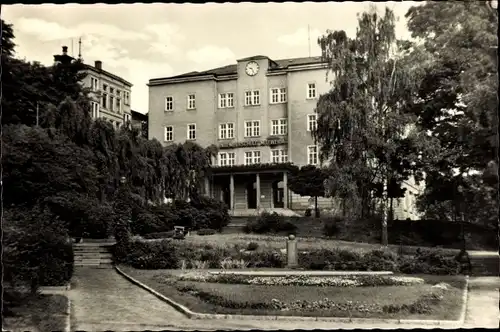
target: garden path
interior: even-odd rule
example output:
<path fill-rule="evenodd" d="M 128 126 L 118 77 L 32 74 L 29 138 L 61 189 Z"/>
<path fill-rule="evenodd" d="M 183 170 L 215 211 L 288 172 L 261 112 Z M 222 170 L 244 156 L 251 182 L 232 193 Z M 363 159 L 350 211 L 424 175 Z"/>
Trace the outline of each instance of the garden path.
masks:
<path fill-rule="evenodd" d="M 101 331 L 106 330 L 120 331 L 143 330 L 203 330 L 228 329 L 235 330 L 264 329 L 296 329 L 367 328 L 423 328 L 419 325 L 375 324 L 357 324 L 322 322 L 227 320 L 192 320 L 177 311 L 172 307 L 141 288 L 134 285 L 111 269 L 76 268 L 69 296 L 71 300 L 71 330 Z M 494 313 L 491 308 L 485 308 L 493 304 L 495 298 L 492 294 L 491 286 L 483 287 L 481 283 L 482 278 L 471 278 L 473 285 L 478 286 L 472 290 L 468 300 L 472 302 L 467 316 L 475 316 L 478 312 L 482 313 L 476 321 L 471 320 L 467 326 L 477 326 L 480 322 L 489 321 L 491 325 Z M 495 308 L 498 316 L 498 295 Z M 479 292 L 476 297 L 475 292 L 484 288 L 485 292 Z M 489 310 L 489 315 L 485 316 L 485 310 Z"/>
<path fill-rule="evenodd" d="M 488 328 L 498 328 L 500 316 L 499 313 L 499 296 L 500 278 L 496 277 L 470 277 L 469 282 L 469 287 L 467 307 L 466 315 L 465 328 L 477 327 Z"/>

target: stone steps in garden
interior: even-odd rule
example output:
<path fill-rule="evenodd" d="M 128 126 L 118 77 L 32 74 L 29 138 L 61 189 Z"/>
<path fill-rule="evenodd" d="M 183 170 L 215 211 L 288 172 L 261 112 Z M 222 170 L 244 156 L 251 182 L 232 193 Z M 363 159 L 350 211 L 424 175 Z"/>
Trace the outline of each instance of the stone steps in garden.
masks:
<path fill-rule="evenodd" d="M 113 264 L 113 258 L 112 254 L 110 250 L 113 244 L 108 242 L 92 242 L 76 243 L 73 245 L 74 257 L 74 263 L 75 267 L 109 268 L 112 268 Z"/>
<path fill-rule="evenodd" d="M 472 267 L 472 272 L 470 273 L 474 276 L 498 276 L 500 272 L 500 261 L 498 255 L 492 255 L 490 256 L 470 256 L 471 263 Z"/>

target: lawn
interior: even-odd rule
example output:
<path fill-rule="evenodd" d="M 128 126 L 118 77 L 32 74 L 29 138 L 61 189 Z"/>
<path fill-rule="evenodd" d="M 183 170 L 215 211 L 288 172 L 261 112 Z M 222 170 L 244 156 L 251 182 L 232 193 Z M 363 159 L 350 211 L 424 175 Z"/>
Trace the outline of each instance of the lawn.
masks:
<path fill-rule="evenodd" d="M 462 293 L 465 282 L 463 276 L 421 276 L 426 283 L 406 286 L 388 286 L 340 287 L 261 285 L 230 284 L 211 282 L 181 281 L 177 279 L 177 275 L 165 270 L 137 270 L 123 265 L 123 271 L 166 296 L 196 312 L 205 313 L 272 315 L 378 318 L 415 319 L 430 319 L 451 320 L 458 319 L 462 305 Z M 431 309 L 427 312 L 415 312 L 408 308 L 399 309 L 392 313 L 387 307 L 391 305 L 398 305 L 417 306 L 423 295 L 437 292 L 431 286 L 441 282 L 447 282 L 451 287 L 442 293 L 443 297 L 441 301 L 428 302 L 427 307 Z M 288 305 L 284 311 L 270 305 L 277 300 Z M 306 301 L 313 306 L 301 307 L 293 303 L 298 300 Z M 335 305 L 321 306 L 325 298 L 333 301 Z M 386 309 L 382 310 L 385 304 Z"/>
<path fill-rule="evenodd" d="M 68 301 L 67 297 L 60 295 L 37 295 L 32 297 L 24 303 L 16 307 L 8 308 L 13 311 L 14 315 L 10 315 L 3 318 L 4 329 L 11 331 L 62 331 L 65 329 L 67 316 L 66 313 Z"/>
<path fill-rule="evenodd" d="M 210 244 L 214 246 L 231 246 L 236 245 L 241 246 L 245 246 L 250 242 L 254 242 L 258 243 L 261 249 L 273 249 L 277 250 L 286 248 L 286 236 L 272 235 L 238 234 L 223 234 L 206 235 L 202 236 L 194 234 L 187 236 L 184 241 L 199 245 Z M 324 248 L 329 249 L 335 248 L 344 249 L 360 253 L 365 253 L 377 249 L 385 249 L 379 244 L 363 243 L 310 237 L 297 237 L 298 242 L 297 246 L 299 250 L 303 250 L 320 249 Z M 418 247 L 403 246 L 403 254 L 413 254 Z M 395 253 L 399 252 L 401 246 L 395 245 L 389 245 L 388 248 Z M 443 249 L 443 252 L 454 254 L 460 251 L 456 249 Z"/>

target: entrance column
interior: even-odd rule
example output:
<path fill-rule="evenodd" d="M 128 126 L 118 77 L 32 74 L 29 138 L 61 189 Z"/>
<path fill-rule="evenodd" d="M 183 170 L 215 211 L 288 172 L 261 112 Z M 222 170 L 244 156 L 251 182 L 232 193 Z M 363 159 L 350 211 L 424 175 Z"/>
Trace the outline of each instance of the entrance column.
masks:
<path fill-rule="evenodd" d="M 283 174 L 283 204 L 284 209 L 287 209 L 288 207 L 288 181 L 287 172 L 286 170 Z"/>
<path fill-rule="evenodd" d="M 234 175 L 232 174 L 230 174 L 230 206 L 230 210 L 234 210 Z"/>
<path fill-rule="evenodd" d="M 208 177 L 207 176 L 204 178 L 205 194 L 206 196 L 211 198 L 210 186 L 210 182 Z"/>
<path fill-rule="evenodd" d="M 256 173 L 256 204 L 257 210 L 260 210 L 260 202 L 261 194 L 260 181 L 260 177 L 259 173 Z"/>

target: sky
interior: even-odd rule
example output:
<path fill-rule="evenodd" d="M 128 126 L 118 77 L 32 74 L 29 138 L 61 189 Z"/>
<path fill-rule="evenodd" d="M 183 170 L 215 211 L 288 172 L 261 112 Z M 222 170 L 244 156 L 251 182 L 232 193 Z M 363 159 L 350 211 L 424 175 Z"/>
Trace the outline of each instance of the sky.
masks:
<path fill-rule="evenodd" d="M 55 5 L 2 5 L 2 18 L 14 28 L 17 57 L 49 65 L 53 64 L 53 54 L 61 54 L 61 46 L 66 45 L 70 54 L 78 56 L 78 38 L 82 39 L 82 55 L 84 62 L 93 65 L 95 60 L 102 60 L 104 69 L 125 79 L 133 84 L 131 99 L 132 109 L 145 114 L 148 110 L 148 81 L 153 78 L 172 76 L 192 71 L 199 71 L 236 63 L 237 59 L 263 54 L 273 59 L 303 57 L 310 56 L 322 55 L 316 39 L 328 30 L 343 30 L 350 36 L 354 36 L 357 25 L 357 13 L 369 10 L 370 2 L 336 2 L 314 3 L 310 2 L 296 3 L 285 3 L 165 4 L 127 4 L 111 5 L 101 4 L 83 5 L 77 4 Z M 409 8 L 418 4 L 410 1 L 400 2 L 372 3 L 381 10 L 386 6 L 393 9 L 398 20 L 395 32 L 399 38 L 410 38 L 404 16 Z"/>

